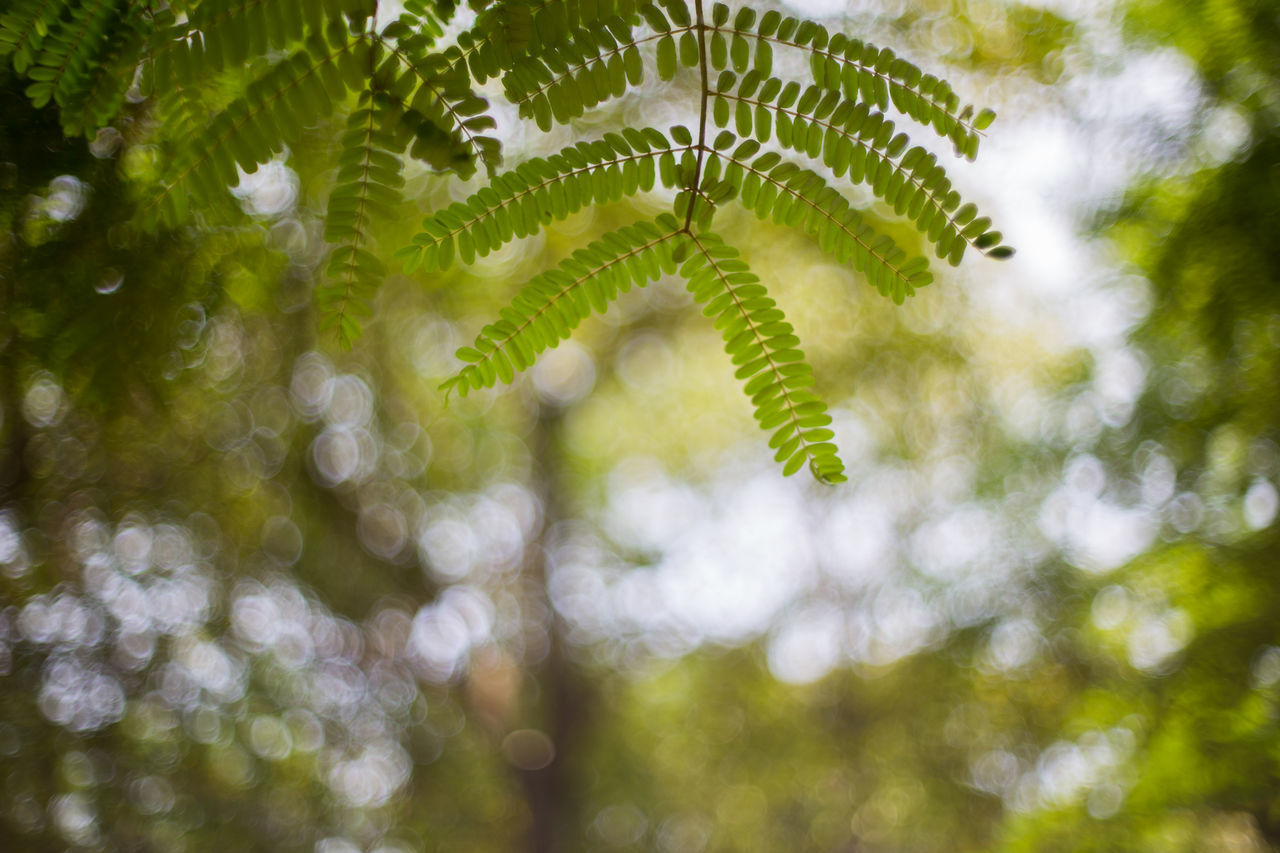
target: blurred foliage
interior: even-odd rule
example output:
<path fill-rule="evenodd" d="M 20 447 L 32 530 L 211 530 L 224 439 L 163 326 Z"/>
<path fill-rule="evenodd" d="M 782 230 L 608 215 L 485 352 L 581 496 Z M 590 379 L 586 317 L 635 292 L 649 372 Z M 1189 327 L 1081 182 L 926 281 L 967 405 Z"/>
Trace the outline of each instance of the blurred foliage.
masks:
<path fill-rule="evenodd" d="M 892 30 L 903 37 L 919 42 L 922 49 L 941 55 L 957 66 L 994 75 L 1026 75 L 1041 83 L 1052 84 L 1058 80 L 1063 70 L 1062 52 L 1077 42 L 1076 25 L 1071 19 L 1051 9 L 1032 4 L 936 0 L 928 3 L 912 4 L 892 21 Z"/>
<path fill-rule="evenodd" d="M 1149 364 L 1145 391 L 1129 424 L 1105 437 L 1096 451 L 1116 482 L 1132 482 L 1155 510 L 1160 536 L 1147 552 L 1119 573 L 1081 591 L 1093 597 L 1062 616 L 1076 663 L 1088 673 L 1089 688 L 1076 696 L 1062 732 L 1069 735 L 1121 725 L 1134 732 L 1128 765 L 1108 788 L 1098 787 L 1074 807 L 1011 821 L 1014 850 L 1262 850 L 1280 845 L 1277 661 L 1276 516 L 1280 404 L 1280 260 L 1274 236 L 1280 232 L 1280 8 L 1273 2 L 1136 3 L 1127 11 L 1127 33 L 1141 43 L 1174 46 L 1192 62 L 1203 83 L 1196 134 L 1182 143 L 1189 156 L 1172 172 L 1139 179 L 1119 207 L 1104 217 L 1105 232 L 1152 285 L 1151 311 L 1133 337 Z"/>
<path fill-rule="evenodd" d="M 344 119 L 308 129 L 284 158 L 237 188 L 240 207 L 212 225 L 127 237 L 121 231 L 151 161 L 144 103 L 90 144 L 69 139 L 5 77 L 0 92 L 0 440 L 0 850 L 369 851 L 463 850 L 1256 851 L 1280 847 L 1280 587 L 1275 583 L 1280 332 L 1278 11 L 1273 4 L 1141 2 L 1129 8 L 1124 31 L 1136 47 L 1179 50 L 1203 81 L 1180 159 L 1139 177 L 1099 226 L 1124 275 L 1150 289 L 1146 316 L 1111 362 L 1140 371 L 1139 392 L 1128 407 L 1099 402 L 1107 359 L 1055 341 L 1051 327 L 1007 323 L 999 283 L 946 281 L 899 310 L 795 234 L 741 218 L 728 222 L 806 340 L 848 454 L 850 483 L 834 491 L 779 479 L 731 382 L 718 337 L 692 316 L 678 281 L 631 293 L 507 390 L 474 394 L 445 408 L 435 388 L 463 339 L 538 265 L 668 200 L 602 207 L 454 274 L 388 280 L 360 347 L 341 354 L 316 341 L 313 290 L 327 253 L 317 212 L 334 179 L 324 168 Z M 1023 6 L 933 4 L 864 22 L 907 34 L 974 73 L 1052 82 L 1083 34 L 1060 15 Z M 397 245 L 458 187 L 410 173 L 401 216 L 378 233 L 379 245 Z"/>

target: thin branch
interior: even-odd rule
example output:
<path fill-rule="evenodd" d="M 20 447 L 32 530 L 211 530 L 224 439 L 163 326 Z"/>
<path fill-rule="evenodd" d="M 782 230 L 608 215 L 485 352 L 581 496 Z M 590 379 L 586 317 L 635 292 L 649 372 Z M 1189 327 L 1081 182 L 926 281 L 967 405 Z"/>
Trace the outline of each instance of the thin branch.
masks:
<path fill-rule="evenodd" d="M 696 193 L 700 185 L 704 158 L 707 148 L 706 144 L 707 108 L 710 92 L 708 76 L 709 61 L 708 60 L 705 34 L 707 28 L 704 21 L 703 0 L 695 0 L 696 21 L 701 79 L 699 133 L 697 145 L 697 160 L 690 189 Z M 683 229 L 688 232 L 692 223 L 695 204 L 691 198 Z"/>

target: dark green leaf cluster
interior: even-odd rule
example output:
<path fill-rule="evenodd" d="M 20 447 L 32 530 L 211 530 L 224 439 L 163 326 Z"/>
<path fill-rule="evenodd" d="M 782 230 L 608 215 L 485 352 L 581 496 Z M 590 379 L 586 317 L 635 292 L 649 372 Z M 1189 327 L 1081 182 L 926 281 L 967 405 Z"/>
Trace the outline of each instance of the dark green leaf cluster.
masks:
<path fill-rule="evenodd" d="M 370 222 L 399 204 L 401 157 L 405 153 L 435 169 L 467 176 L 483 165 L 491 174 L 501 159 L 486 101 L 475 92 L 467 68 L 435 49 L 448 7 L 410 0 L 401 16 L 378 29 L 376 0 L 303 0 L 290 4 L 257 0 L 196 0 L 157 12 L 118 0 L 34 0 L 17 4 L 0 17 L 0 55 L 8 55 L 14 70 L 32 81 L 26 92 L 36 105 L 57 104 L 67 131 L 92 133 L 115 118 L 127 86 L 136 78 L 171 134 L 163 143 L 160 185 L 145 205 L 141 225 L 176 224 L 226 199 L 227 189 L 293 144 L 306 129 L 354 105 L 338 157 L 337 183 L 327 214 L 326 233 L 337 245 L 328 262 L 329 279 L 317 289 L 324 320 L 346 345 L 360 332 L 355 317 L 368 311 L 368 301 L 382 277 L 382 265 L 370 248 Z M 209 102 L 228 87 L 235 93 L 228 102 Z"/>
<path fill-rule="evenodd" d="M 638 85 L 643 80 L 643 63 L 639 49 L 632 39 L 632 28 L 621 18 L 615 16 L 599 22 L 591 29 L 582 28 L 574 32 L 569 39 L 537 56 L 524 57 L 503 77 L 507 99 L 520 105 L 521 116 L 534 118 L 541 130 L 549 131 L 555 123 L 564 123 L 611 98 L 621 97 L 630 85 Z"/>
<path fill-rule="evenodd" d="M 188 217 L 190 200 L 217 196 L 239 181 L 238 168 L 251 173 L 297 138 L 307 125 L 330 114 L 345 98 L 350 84 L 361 84 L 371 48 L 365 40 L 350 38 L 344 28 L 330 28 L 328 40 L 313 36 L 306 44 L 272 66 L 249 84 L 243 95 L 217 114 L 196 138 L 182 142 L 162 188 L 152 201 L 151 212 L 169 222 L 182 222 Z"/>
<path fill-rule="evenodd" d="M 25 93 L 38 108 L 54 102 L 60 110 L 64 131 L 69 135 L 92 134 L 116 114 L 152 25 L 140 4 L 110 0 L 74 2 L 67 0 L 17 0 L 0 17 L 0 57 L 7 57 L 13 71 L 30 81 Z"/>
<path fill-rule="evenodd" d="M 478 15 L 475 26 L 459 35 L 457 45 L 444 50 L 447 58 L 466 69 L 477 83 L 504 76 L 520 62 L 540 56 L 573 51 L 567 44 L 575 34 L 589 42 L 594 39 L 594 25 L 608 21 L 631 21 L 637 10 L 635 0 L 594 0 L 588 3 L 577 0 L 509 0 L 494 3 Z"/>

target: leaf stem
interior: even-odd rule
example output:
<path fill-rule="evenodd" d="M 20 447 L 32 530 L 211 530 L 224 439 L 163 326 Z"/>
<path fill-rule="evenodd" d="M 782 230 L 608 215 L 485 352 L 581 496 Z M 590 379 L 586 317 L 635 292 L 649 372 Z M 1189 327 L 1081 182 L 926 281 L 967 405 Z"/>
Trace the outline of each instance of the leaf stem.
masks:
<path fill-rule="evenodd" d="M 706 28 L 702 0 L 695 0 L 696 26 L 699 51 L 699 62 L 701 77 L 699 134 L 697 146 L 698 154 L 690 190 L 696 193 L 700 184 L 706 147 L 707 108 L 710 95 L 708 70 L 709 66 L 706 43 Z M 694 205 L 691 198 L 683 229 L 688 234 L 693 221 Z"/>

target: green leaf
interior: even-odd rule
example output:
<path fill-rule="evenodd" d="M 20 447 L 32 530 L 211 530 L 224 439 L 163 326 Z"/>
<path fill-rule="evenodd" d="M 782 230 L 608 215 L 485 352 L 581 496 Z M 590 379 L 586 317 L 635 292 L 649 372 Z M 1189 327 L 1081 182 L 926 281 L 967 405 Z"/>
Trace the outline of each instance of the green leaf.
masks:
<path fill-rule="evenodd" d="M 716 31 L 711 34 L 710 45 L 710 57 L 711 67 L 718 70 L 724 68 L 728 61 L 728 48 L 723 34 L 719 31 Z"/>
<path fill-rule="evenodd" d="M 628 82 L 632 85 L 640 85 L 643 80 L 643 64 L 640 52 L 633 44 L 625 50 L 623 54 L 623 62 Z"/>
<path fill-rule="evenodd" d="M 754 58 L 754 67 L 763 77 L 769 77 L 772 72 L 772 47 L 769 42 L 761 40 L 757 42 Z"/>
<path fill-rule="evenodd" d="M 664 80 L 670 80 L 676 75 L 677 63 L 675 41 L 669 34 L 658 40 L 656 58 L 659 77 Z"/>
<path fill-rule="evenodd" d="M 681 36 L 679 43 L 679 50 L 680 62 L 687 67 L 695 67 L 699 65 L 699 51 L 697 37 L 690 31 L 686 31 Z"/>

